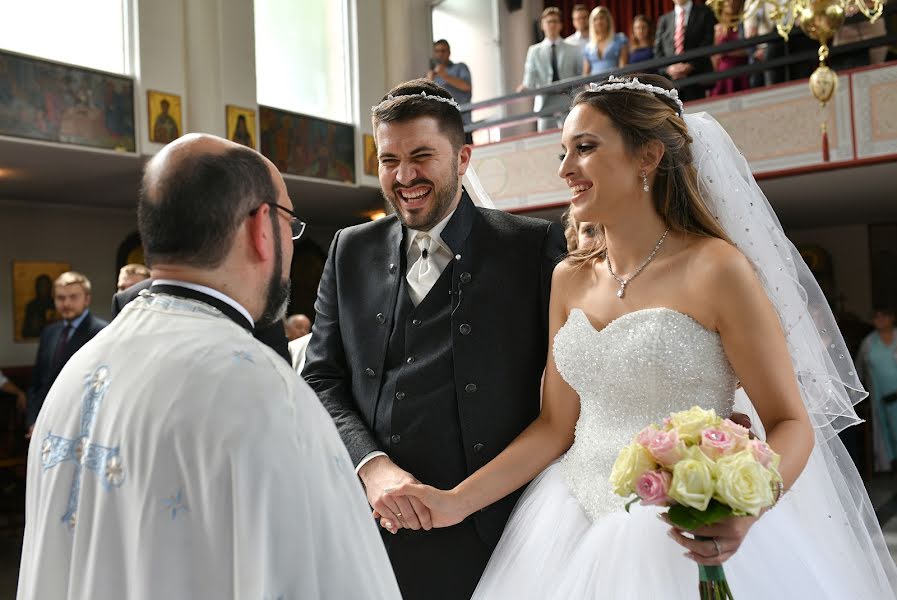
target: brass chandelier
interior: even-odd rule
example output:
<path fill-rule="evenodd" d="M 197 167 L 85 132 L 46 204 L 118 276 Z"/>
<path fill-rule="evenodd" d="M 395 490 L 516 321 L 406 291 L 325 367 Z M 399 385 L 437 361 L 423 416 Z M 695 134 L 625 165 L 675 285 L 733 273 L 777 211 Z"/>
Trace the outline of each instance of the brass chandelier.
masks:
<path fill-rule="evenodd" d="M 809 84 L 811 91 L 824 107 L 837 89 L 837 76 L 825 63 L 829 53 L 829 43 L 843 23 L 846 17 L 860 12 L 873 23 L 883 14 L 884 0 L 734 0 L 734 10 L 725 10 L 727 3 L 733 0 L 706 0 L 706 5 L 711 8 L 720 23 L 731 28 L 736 27 L 741 21 L 752 18 L 762 7 L 776 27 L 779 34 L 786 40 L 795 25 L 799 26 L 809 37 L 819 42 L 819 66 L 811 76 Z"/>

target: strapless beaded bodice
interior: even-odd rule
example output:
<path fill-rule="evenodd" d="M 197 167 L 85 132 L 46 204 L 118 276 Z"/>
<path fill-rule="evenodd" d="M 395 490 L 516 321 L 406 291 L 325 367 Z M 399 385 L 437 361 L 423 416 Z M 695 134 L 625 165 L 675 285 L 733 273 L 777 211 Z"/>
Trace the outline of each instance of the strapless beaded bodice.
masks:
<path fill-rule="evenodd" d="M 594 520 L 606 513 L 622 510 L 625 500 L 612 492 L 608 479 L 612 467 L 621 448 L 630 442 L 636 433 L 651 423 L 660 424 L 669 413 L 690 409 L 694 404 L 728 417 L 731 412 L 737 380 L 723 350 L 718 334 L 707 329 L 685 314 L 666 308 L 651 308 L 628 313 L 613 321 L 600 331 L 595 329 L 581 309 L 573 309 L 554 339 L 554 358 L 561 375 L 580 395 L 581 407 L 574 443 L 562 460 L 561 466 L 565 480 L 589 517 Z"/>

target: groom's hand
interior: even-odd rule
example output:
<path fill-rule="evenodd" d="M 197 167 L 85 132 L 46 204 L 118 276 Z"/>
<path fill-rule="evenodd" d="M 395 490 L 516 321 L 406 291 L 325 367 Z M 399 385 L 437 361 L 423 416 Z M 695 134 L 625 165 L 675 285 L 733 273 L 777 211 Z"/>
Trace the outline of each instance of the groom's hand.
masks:
<path fill-rule="evenodd" d="M 415 530 L 423 529 L 428 530 L 432 528 L 432 522 L 429 510 L 417 498 L 401 496 L 392 496 L 385 492 L 387 488 L 395 488 L 407 483 L 420 483 L 411 474 L 398 467 L 386 456 L 378 456 L 367 463 L 360 469 L 359 476 L 363 482 L 369 503 L 373 509 L 374 515 L 381 517 L 381 524 L 392 533 L 396 533 L 399 527 Z"/>

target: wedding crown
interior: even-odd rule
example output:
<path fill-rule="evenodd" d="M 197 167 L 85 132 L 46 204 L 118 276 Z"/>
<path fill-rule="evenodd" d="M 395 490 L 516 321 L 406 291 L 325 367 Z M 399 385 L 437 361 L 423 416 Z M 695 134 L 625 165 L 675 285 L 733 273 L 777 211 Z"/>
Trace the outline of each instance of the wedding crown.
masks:
<path fill-rule="evenodd" d="M 610 76 L 605 84 L 589 83 L 589 91 L 593 92 L 612 91 L 617 91 L 625 89 L 649 92 L 655 95 L 662 95 L 674 101 L 678 107 L 678 113 L 680 117 L 683 113 L 684 107 L 676 89 L 668 90 L 655 85 L 642 83 L 636 78 L 629 79 L 625 77 Z"/>
<path fill-rule="evenodd" d="M 432 94 L 428 94 L 424 91 L 421 91 L 420 94 L 405 94 L 397 96 L 389 95 L 379 104 L 371 107 L 372 112 L 374 112 L 385 104 L 401 97 L 419 97 L 428 100 L 432 100 L 442 102 L 450 105 L 460 112 L 460 106 L 454 99 L 442 97 L 442 96 Z"/>

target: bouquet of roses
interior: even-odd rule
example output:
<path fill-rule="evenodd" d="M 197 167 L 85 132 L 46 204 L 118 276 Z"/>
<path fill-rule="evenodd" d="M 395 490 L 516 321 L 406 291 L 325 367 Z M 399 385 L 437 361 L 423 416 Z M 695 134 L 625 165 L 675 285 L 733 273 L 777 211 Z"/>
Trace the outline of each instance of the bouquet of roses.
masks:
<path fill-rule="evenodd" d="M 696 406 L 689 410 L 675 413 L 665 419 L 662 427 L 650 425 L 636 435 L 632 443 L 622 449 L 613 467 L 610 480 L 616 494 L 632 498 L 626 505 L 627 512 L 632 503 L 669 507 L 668 518 L 678 527 L 689 531 L 732 516 L 759 515 L 762 510 L 773 505 L 777 499 L 775 490 L 782 480 L 777 468 L 780 458 L 765 442 L 751 438 L 749 430 L 731 420 L 719 418 L 713 410 L 704 410 Z M 699 565 L 699 589 L 701 600 L 734 600 L 722 567 Z"/>

